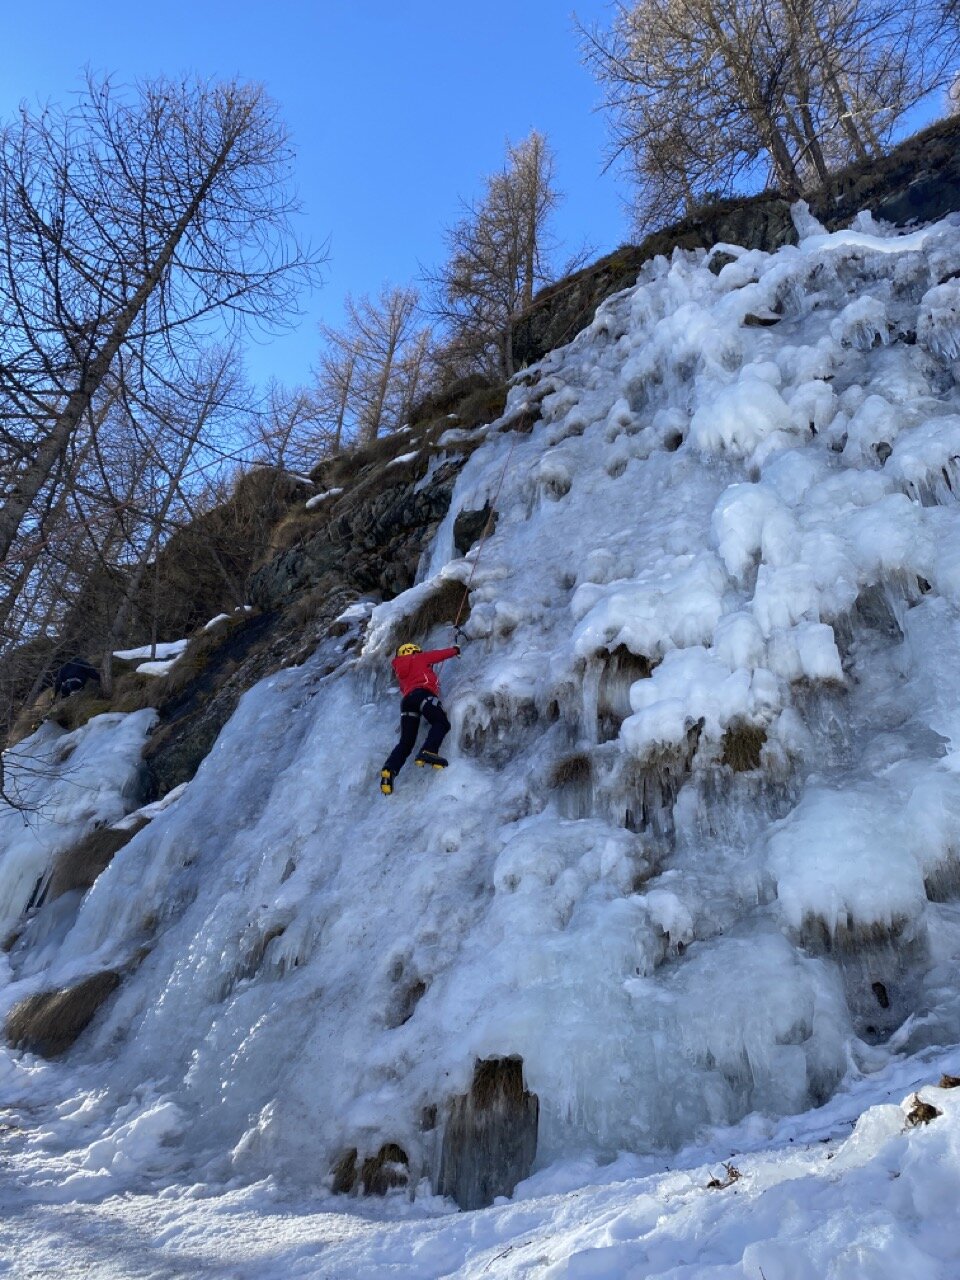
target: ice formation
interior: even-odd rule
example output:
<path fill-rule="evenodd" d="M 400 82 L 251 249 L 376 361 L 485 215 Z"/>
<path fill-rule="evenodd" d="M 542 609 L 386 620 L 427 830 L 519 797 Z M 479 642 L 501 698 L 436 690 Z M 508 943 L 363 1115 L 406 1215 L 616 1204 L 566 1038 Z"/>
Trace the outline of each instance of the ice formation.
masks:
<path fill-rule="evenodd" d="M 361 656 L 339 656 L 334 644 L 249 690 L 192 783 L 124 847 L 59 929 L 42 972 L 27 964 L 25 939 L 6 958 L 0 1013 L 26 994 L 142 957 L 70 1058 L 92 1097 L 88 1125 L 110 1131 L 94 1165 L 103 1173 L 155 1132 L 178 1165 L 209 1178 L 265 1176 L 320 1185 L 341 1151 L 401 1146 L 417 1179 L 435 1167 L 436 1139 L 422 1115 L 468 1087 L 476 1059 L 521 1054 L 526 1084 L 541 1100 L 536 1182 L 560 1159 L 674 1152 L 728 1126 L 802 1113 L 911 1052 L 960 1040 L 960 994 L 951 978 L 960 948 L 960 470 L 956 303 L 960 219 L 899 236 L 870 226 L 831 235 L 805 222 L 799 247 L 742 252 L 716 272 L 712 254 L 679 252 L 646 264 L 636 286 L 604 302 L 587 331 L 515 379 L 502 420 L 483 428 L 413 592 L 369 610 Z M 376 793 L 377 771 L 394 738 L 396 708 L 387 664 L 398 627 L 433 590 L 471 577 L 464 656 L 443 669 L 452 767 L 440 776 L 404 771 L 389 802 Z M 72 736 L 76 762 L 96 759 L 110 793 L 82 821 L 115 820 L 133 753 L 148 725 L 142 717 L 102 717 Z M 28 855 L 15 839 L 0 856 L 4 918 L 17 918 L 53 850 L 76 832 L 57 809 Z M 496 532 L 458 559 L 451 534 L 458 511 L 478 511 L 498 493 Z M 526 435 L 509 426 L 539 412 Z M 55 781 L 43 804 L 61 805 Z"/>

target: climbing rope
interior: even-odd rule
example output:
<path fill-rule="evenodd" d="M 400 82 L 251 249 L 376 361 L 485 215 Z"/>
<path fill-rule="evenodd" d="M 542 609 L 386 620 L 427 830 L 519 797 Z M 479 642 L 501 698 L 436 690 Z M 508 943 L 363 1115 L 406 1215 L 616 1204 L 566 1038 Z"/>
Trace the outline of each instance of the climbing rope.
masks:
<path fill-rule="evenodd" d="M 514 449 L 519 439 L 519 433 L 514 433 L 514 438 L 510 445 L 494 496 L 490 504 L 490 508 L 488 517 L 480 537 L 478 550 L 470 572 L 453 626 L 455 635 L 459 634 L 459 624 L 469 596 L 470 588 L 480 560 L 485 543 L 491 531 L 497 503 Z"/>

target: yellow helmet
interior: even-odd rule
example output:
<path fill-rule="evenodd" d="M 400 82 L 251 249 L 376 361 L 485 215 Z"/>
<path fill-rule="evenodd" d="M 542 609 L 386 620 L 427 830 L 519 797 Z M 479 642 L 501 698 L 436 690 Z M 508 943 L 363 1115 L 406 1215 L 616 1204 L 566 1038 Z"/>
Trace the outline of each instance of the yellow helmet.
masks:
<path fill-rule="evenodd" d="M 421 647 L 413 643 L 404 643 L 399 646 L 396 652 L 396 656 L 408 656 L 422 651 Z"/>

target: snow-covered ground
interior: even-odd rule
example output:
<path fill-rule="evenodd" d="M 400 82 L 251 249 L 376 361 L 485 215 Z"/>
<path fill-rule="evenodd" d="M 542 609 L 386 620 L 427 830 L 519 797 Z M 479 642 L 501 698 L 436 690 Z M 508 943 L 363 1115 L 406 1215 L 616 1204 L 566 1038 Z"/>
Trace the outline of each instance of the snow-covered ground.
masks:
<path fill-rule="evenodd" d="M 351 615 L 367 631 L 359 657 L 340 640 L 249 691 L 192 783 L 122 850 L 81 901 L 38 913 L 3 962 L 0 1017 L 22 997 L 106 968 L 133 970 L 76 1048 L 59 1064 L 8 1052 L 0 1064 L 0 1105 L 8 1105 L 0 1241 L 38 1275 L 56 1253 L 79 1274 L 111 1275 L 696 1277 L 956 1277 L 960 1272 L 960 1092 L 933 1087 L 960 1065 L 960 673 L 960 388 L 960 219 L 899 236 L 864 217 L 853 231 L 829 236 L 806 220 L 799 248 L 741 252 L 716 272 L 703 254 L 656 260 L 573 343 L 517 378 L 504 415 L 465 466 L 416 588 L 391 603 Z M 424 1112 L 468 1088 L 476 1059 L 518 1054 L 541 1107 L 536 1169 L 510 1202 L 463 1216 L 428 1191 L 439 1151 Z M 464 656 L 443 669 L 452 768 L 440 776 L 405 769 L 389 801 L 377 794 L 377 773 L 396 732 L 388 660 L 409 616 L 441 583 L 472 579 Z M 328 1172 L 345 1148 L 367 1155 L 396 1142 L 409 1158 L 412 1188 L 373 1202 L 331 1197 Z M 105 775 L 133 768 L 144 728 L 103 716 L 73 737 L 99 745 Z M 15 841 L 0 854 L 0 907 L 63 845 L 42 835 L 43 856 Z M 452 522 L 497 495 L 498 523 L 480 556 L 456 557 Z M 915 1129 L 904 1122 L 915 1089 L 944 1114 Z M 536 399 L 543 417 L 528 435 L 500 429 Z"/>
<path fill-rule="evenodd" d="M 148 1170 L 120 1195 L 83 1173 L 122 1146 L 108 1137 L 84 1151 L 70 1143 L 86 1123 L 74 1099 L 38 1127 L 33 1104 L 10 1112 L 25 1128 L 6 1121 L 0 1187 L 0 1254 L 13 1276 L 160 1280 L 205 1275 L 241 1280 L 439 1280 L 444 1277 L 532 1280 L 865 1280 L 951 1280 L 958 1274 L 957 1205 L 960 1194 L 960 1088 L 943 1090 L 927 1082 L 960 1065 L 957 1051 L 899 1063 L 842 1093 L 819 1111 L 766 1127 L 754 1118 L 718 1137 L 712 1150 L 683 1150 L 668 1166 L 627 1154 L 602 1167 L 588 1156 L 558 1163 L 519 1186 L 513 1200 L 465 1216 L 426 1194 L 412 1204 L 399 1192 L 384 1201 L 349 1201 L 322 1191 L 293 1197 L 272 1178 L 228 1186 L 170 1179 L 161 1105 L 141 1114 L 137 1138 L 123 1137 L 130 1155 Z M 924 1125 L 909 1122 L 917 1095 L 941 1114 Z"/>

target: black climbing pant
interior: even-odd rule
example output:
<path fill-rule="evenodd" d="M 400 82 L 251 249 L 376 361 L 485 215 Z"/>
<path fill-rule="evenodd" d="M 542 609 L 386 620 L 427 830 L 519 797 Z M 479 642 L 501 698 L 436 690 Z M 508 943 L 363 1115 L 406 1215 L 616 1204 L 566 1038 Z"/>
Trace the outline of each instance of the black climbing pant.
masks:
<path fill-rule="evenodd" d="M 397 774 L 415 747 L 422 716 L 429 726 L 429 731 L 421 749 L 437 754 L 443 740 L 450 729 L 450 723 L 437 697 L 425 689 L 416 689 L 403 698 L 401 703 L 400 740 L 384 764 L 383 768 Z"/>

